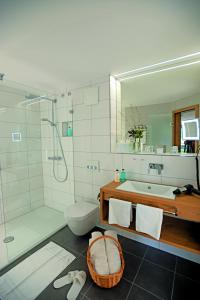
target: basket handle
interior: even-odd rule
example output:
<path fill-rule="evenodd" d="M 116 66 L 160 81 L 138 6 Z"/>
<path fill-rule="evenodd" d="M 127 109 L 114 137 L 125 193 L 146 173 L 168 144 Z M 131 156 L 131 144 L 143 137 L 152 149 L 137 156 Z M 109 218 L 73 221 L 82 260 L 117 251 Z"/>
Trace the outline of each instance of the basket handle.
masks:
<path fill-rule="evenodd" d="M 120 244 L 118 240 L 109 235 L 103 235 L 101 236 L 100 236 L 94 239 L 91 243 L 88 248 L 89 256 L 90 254 L 91 247 L 94 245 L 95 241 L 96 243 L 98 240 L 105 239 L 112 239 L 115 243 L 120 253 L 122 253 L 122 249 Z"/>

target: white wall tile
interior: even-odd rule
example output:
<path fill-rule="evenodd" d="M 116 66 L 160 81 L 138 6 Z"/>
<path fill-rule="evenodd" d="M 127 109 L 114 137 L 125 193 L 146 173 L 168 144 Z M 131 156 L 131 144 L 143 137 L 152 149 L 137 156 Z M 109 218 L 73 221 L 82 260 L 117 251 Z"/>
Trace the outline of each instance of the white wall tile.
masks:
<path fill-rule="evenodd" d="M 178 178 L 170 177 L 163 177 L 162 175 L 162 184 L 169 185 L 177 187 L 182 187 L 188 184 L 190 184 L 194 186 L 196 186 L 196 182 L 195 180 L 187 179 Z"/>
<path fill-rule="evenodd" d="M 101 170 L 100 172 L 96 171 L 93 172 L 93 184 L 95 185 L 102 186 L 112 181 L 113 181 L 114 177 L 114 173 L 113 171 L 109 171 Z"/>
<path fill-rule="evenodd" d="M 30 197 L 29 192 L 24 192 L 26 193 L 22 193 L 11 196 L 4 199 L 4 208 L 6 215 L 10 212 L 13 212 L 18 209 L 22 207 L 28 207 L 30 204 Z"/>
<path fill-rule="evenodd" d="M 164 167 L 162 174 L 165 177 L 170 177 L 186 179 L 194 179 L 195 177 L 195 158 L 193 157 L 187 157 L 175 156 L 177 157 L 171 156 L 163 156 L 162 159 Z"/>
<path fill-rule="evenodd" d="M 27 137 L 34 138 L 41 138 L 41 127 L 40 125 L 30 124 L 32 125 L 27 126 Z"/>
<path fill-rule="evenodd" d="M 91 135 L 95 136 L 102 135 L 109 135 L 110 133 L 110 122 L 109 118 L 100 118 L 96 119 L 92 119 L 91 126 Z"/>
<path fill-rule="evenodd" d="M 109 170 L 113 172 L 115 171 L 113 170 L 120 169 L 118 170 L 122 169 L 122 156 L 121 154 L 105 153 L 92 153 L 92 160 L 94 160 L 99 161 L 100 165 L 100 169 L 103 170 Z"/>
<path fill-rule="evenodd" d="M 29 191 L 29 180 L 27 179 L 23 179 L 25 180 L 20 180 L 7 183 L 8 184 L 3 184 L 2 188 L 3 194 L 3 199 L 10 197 L 15 196 L 18 194 L 20 194 L 25 193 Z"/>
<path fill-rule="evenodd" d="M 93 171 L 90 170 L 85 167 L 84 168 L 78 167 L 74 167 L 74 177 L 77 179 L 75 180 L 80 182 L 87 183 L 91 183 L 92 181 Z"/>
<path fill-rule="evenodd" d="M 77 90 L 73 90 L 72 93 L 72 97 L 73 105 L 75 106 L 83 103 L 84 99 L 83 89 L 75 89 Z"/>
<path fill-rule="evenodd" d="M 28 154 L 28 160 L 29 164 L 37 164 L 42 162 L 42 155 L 41 151 L 29 151 Z"/>
<path fill-rule="evenodd" d="M 79 167 L 86 168 L 86 165 L 87 167 L 88 162 L 92 160 L 92 156 L 91 153 L 83 152 L 74 152 L 74 165 L 75 167 Z"/>
<path fill-rule="evenodd" d="M 74 136 L 86 136 L 91 134 L 91 121 L 89 120 L 82 120 L 80 121 L 74 121 L 73 124 L 73 130 Z"/>
<path fill-rule="evenodd" d="M 27 149 L 30 151 L 41 151 L 42 145 L 41 139 L 37 138 L 27 138 L 26 141 L 27 145 Z"/>
<path fill-rule="evenodd" d="M 31 124 L 38 124 L 36 125 L 40 124 L 41 119 L 40 112 L 36 111 L 27 110 L 26 115 L 26 123 Z"/>
<path fill-rule="evenodd" d="M 25 205 L 27 206 L 21 206 L 14 210 L 12 210 L 8 212 L 6 212 L 5 217 L 5 222 L 7 222 L 11 220 L 20 216 L 24 215 L 30 211 L 30 205 Z"/>
<path fill-rule="evenodd" d="M 78 105 L 73 108 L 73 120 L 75 121 L 82 120 L 86 120 L 91 119 L 91 106 L 82 105 Z"/>
<path fill-rule="evenodd" d="M 4 122 L 21 123 L 26 123 L 26 110 L 17 108 L 15 107 L 5 107 L 4 110 L 1 111 L 0 116 L 0 122 Z M 35 113 L 38 115 L 39 115 L 39 113 Z"/>
<path fill-rule="evenodd" d="M 1 171 L 2 181 L 3 184 L 6 183 L 14 181 L 17 181 L 22 179 L 26 179 L 29 175 L 29 171 L 28 166 L 19 166 L 17 167 L 10 168 L 6 169 L 2 169 Z"/>
<path fill-rule="evenodd" d="M 123 163 L 123 167 L 127 172 L 130 171 L 136 173 L 141 173 L 142 175 L 142 162 L 140 158 L 140 156 L 136 155 L 127 155 L 123 154 L 122 157 Z"/>
<path fill-rule="evenodd" d="M 32 177 L 30 180 L 30 190 L 34 190 L 40 188 L 44 187 L 43 186 L 43 177 L 41 176 L 34 176 L 36 177 Z"/>
<path fill-rule="evenodd" d="M 77 152 L 90 152 L 91 150 L 91 137 L 89 136 L 85 136 L 81 137 L 74 137 L 73 142 L 74 140 L 74 151 Z"/>
<path fill-rule="evenodd" d="M 24 138 L 20 141 L 22 142 L 13 142 L 11 136 L 8 138 L 0 138 L 1 139 L 0 148 L 0 153 L 15 152 L 23 151 L 27 151 L 28 147 L 28 140 L 30 139 Z"/>
<path fill-rule="evenodd" d="M 21 152 L 11 153 L 7 152 L 9 153 L 0 154 L 0 156 L 1 168 L 4 169 L 16 167 L 26 166 L 28 163 L 28 161 L 27 152 Z"/>
<path fill-rule="evenodd" d="M 161 184 L 162 182 L 162 177 L 160 176 L 155 176 L 142 174 L 131 172 L 133 171 L 127 171 L 127 178 L 131 180 L 143 181 L 144 182 L 156 183 Z"/>
<path fill-rule="evenodd" d="M 91 139 L 91 148 L 92 152 L 105 152 L 109 153 L 110 151 L 110 136 L 92 136 Z"/>
<path fill-rule="evenodd" d="M 31 206 L 32 206 L 34 202 L 40 202 L 40 204 L 43 204 L 44 198 L 44 192 L 43 185 L 41 188 L 35 189 L 30 191 L 30 196 Z"/>
<path fill-rule="evenodd" d="M 52 138 L 52 128 L 47 124 L 45 123 L 47 122 L 43 122 L 42 124 L 41 122 L 41 134 L 42 138 Z"/>
<path fill-rule="evenodd" d="M 92 114 L 91 112 L 92 119 L 101 118 L 109 118 L 110 116 L 110 103 L 107 99 L 106 101 L 102 101 L 98 103 L 100 104 L 92 105 L 91 110 L 92 110 Z"/>
<path fill-rule="evenodd" d="M 109 80 L 107 80 L 107 81 L 99 85 L 99 100 L 101 101 L 105 100 L 109 100 L 110 96 L 110 87 Z"/>
<path fill-rule="evenodd" d="M 130 171 L 136 173 L 147 175 L 158 176 L 158 171 L 156 170 L 150 170 L 149 167 L 149 163 L 156 163 L 161 164 L 162 162 L 162 158 L 161 156 L 143 155 L 132 155 L 124 154 L 122 155 L 123 159 L 123 168 L 128 171 Z"/>
<path fill-rule="evenodd" d="M 31 177 L 38 176 L 40 175 L 41 177 L 43 173 L 42 164 L 40 163 L 36 164 L 33 164 L 28 166 L 29 172 L 29 176 Z"/>
<path fill-rule="evenodd" d="M 81 196 L 85 198 L 91 199 L 92 195 L 92 191 L 93 189 L 92 184 L 85 183 L 76 181 L 75 188 L 75 195 Z"/>
<path fill-rule="evenodd" d="M 0 133 L 0 138 L 3 137 L 8 138 L 12 138 L 12 133 L 18 132 L 21 133 L 22 139 L 26 137 L 27 137 L 27 129 L 25 125 L 24 124 L 12 123 L 1 122 L 0 125 L 1 130 Z"/>
<path fill-rule="evenodd" d="M 61 139 L 63 148 L 65 152 L 73 152 L 73 142 L 72 137 L 62 137 Z"/>

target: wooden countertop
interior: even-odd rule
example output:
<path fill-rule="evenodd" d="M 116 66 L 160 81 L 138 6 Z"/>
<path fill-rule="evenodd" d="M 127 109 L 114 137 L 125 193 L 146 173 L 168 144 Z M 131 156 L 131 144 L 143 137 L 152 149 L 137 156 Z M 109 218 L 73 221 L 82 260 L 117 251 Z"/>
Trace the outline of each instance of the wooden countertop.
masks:
<path fill-rule="evenodd" d="M 115 189 L 122 183 L 118 183 L 113 181 L 100 188 L 101 194 L 101 200 L 105 200 L 111 197 L 129 201 L 136 204 L 139 203 L 157 207 L 161 208 L 166 211 L 172 212 L 176 212 L 178 217 L 182 219 L 196 222 L 200 222 L 200 196 L 194 194 L 190 195 L 183 194 L 177 195 L 175 199 L 168 199 L 160 197 L 147 195 L 131 192 Z"/>

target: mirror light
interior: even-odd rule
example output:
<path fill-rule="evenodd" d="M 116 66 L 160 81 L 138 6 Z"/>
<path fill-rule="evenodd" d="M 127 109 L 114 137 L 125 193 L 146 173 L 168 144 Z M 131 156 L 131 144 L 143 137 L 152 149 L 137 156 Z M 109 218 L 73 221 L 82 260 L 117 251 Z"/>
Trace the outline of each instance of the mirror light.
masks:
<path fill-rule="evenodd" d="M 200 59 L 200 52 L 196 52 L 196 53 L 191 54 L 180 57 L 155 64 L 136 69 L 114 75 L 113 76 L 120 81 L 122 81 L 148 75 L 166 71 L 185 67 L 196 64 L 200 63 L 199 57 Z M 147 72 L 144 71 L 146 70 Z"/>

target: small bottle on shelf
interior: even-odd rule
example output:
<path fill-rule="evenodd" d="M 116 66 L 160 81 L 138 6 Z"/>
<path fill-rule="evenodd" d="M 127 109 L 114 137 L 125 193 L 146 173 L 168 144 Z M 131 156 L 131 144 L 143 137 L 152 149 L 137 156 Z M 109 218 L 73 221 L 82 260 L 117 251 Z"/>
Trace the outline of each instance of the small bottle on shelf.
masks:
<path fill-rule="evenodd" d="M 120 182 L 125 182 L 126 180 L 126 173 L 124 169 L 122 169 L 122 171 L 120 173 Z"/>
<path fill-rule="evenodd" d="M 71 137 L 73 135 L 73 131 L 71 126 L 69 125 L 67 129 L 67 136 Z"/>
<path fill-rule="evenodd" d="M 120 182 L 120 177 L 119 170 L 117 169 L 115 170 L 114 181 L 116 182 Z"/>

